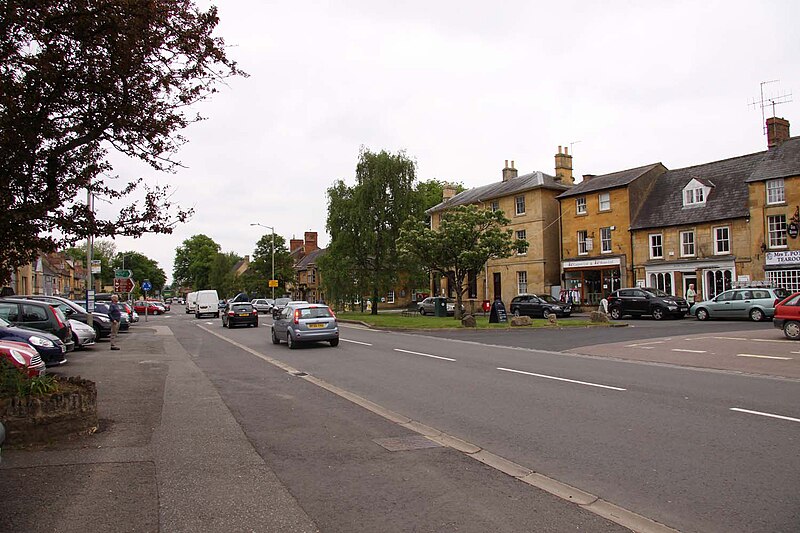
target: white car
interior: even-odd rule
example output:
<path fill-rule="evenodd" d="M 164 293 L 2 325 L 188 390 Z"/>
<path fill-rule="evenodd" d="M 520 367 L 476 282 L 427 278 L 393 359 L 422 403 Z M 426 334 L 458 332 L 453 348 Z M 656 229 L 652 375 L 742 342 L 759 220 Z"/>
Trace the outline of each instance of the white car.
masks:
<path fill-rule="evenodd" d="M 269 303 L 268 299 L 253 299 L 251 303 L 256 310 L 260 313 L 269 313 L 273 306 Z"/>
<path fill-rule="evenodd" d="M 72 333 L 72 337 L 75 343 L 75 348 L 85 348 L 94 345 L 96 341 L 96 333 L 93 327 L 91 327 L 84 323 L 74 319 L 69 319 L 69 322 Z"/>

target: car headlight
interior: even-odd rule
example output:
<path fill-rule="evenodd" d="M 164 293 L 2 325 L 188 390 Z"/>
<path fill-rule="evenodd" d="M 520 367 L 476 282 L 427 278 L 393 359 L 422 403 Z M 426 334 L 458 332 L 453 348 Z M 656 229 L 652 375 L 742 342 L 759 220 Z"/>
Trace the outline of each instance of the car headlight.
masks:
<path fill-rule="evenodd" d="M 98 321 L 106 323 L 110 322 L 110 319 L 107 317 L 100 315 L 94 315 L 94 319 L 95 317 Z"/>
<path fill-rule="evenodd" d="M 27 365 L 27 362 L 25 358 L 21 355 L 14 349 L 10 349 L 9 352 L 13 359 L 18 363 L 23 366 Z"/>
<path fill-rule="evenodd" d="M 51 348 L 55 346 L 53 342 L 48 339 L 37 336 L 31 336 L 28 340 L 29 343 L 35 346 Z"/>

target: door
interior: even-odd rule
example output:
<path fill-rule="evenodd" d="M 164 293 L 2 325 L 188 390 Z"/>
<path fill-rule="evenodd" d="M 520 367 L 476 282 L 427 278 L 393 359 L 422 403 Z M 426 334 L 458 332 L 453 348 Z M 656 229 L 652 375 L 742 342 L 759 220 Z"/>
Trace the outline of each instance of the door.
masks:
<path fill-rule="evenodd" d="M 734 291 L 726 291 L 716 297 L 714 302 L 710 307 L 711 315 L 715 317 L 722 318 L 733 316 L 733 305 Z"/>
<path fill-rule="evenodd" d="M 690 285 L 693 285 L 696 293 L 698 288 L 697 283 L 697 279 L 696 275 L 691 274 L 683 274 L 683 291 L 682 296 L 687 299 L 688 304 L 691 306 L 694 302 L 685 297 Z M 701 301 L 701 298 L 697 298 L 697 301 Z"/>
<path fill-rule="evenodd" d="M 501 273 L 493 273 L 493 277 L 494 299 L 502 299 L 501 278 Z"/>

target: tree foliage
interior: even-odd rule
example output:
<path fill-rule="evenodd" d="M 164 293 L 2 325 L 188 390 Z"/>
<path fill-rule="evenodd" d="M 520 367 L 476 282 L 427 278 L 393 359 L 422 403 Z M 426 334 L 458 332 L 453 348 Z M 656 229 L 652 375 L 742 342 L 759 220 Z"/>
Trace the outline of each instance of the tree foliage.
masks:
<path fill-rule="evenodd" d="M 176 286 L 185 286 L 192 287 L 194 291 L 214 288 L 211 283 L 211 272 L 221 247 L 209 237 L 203 234 L 199 234 L 186 239 L 176 250 L 173 272 L 173 279 Z"/>
<path fill-rule="evenodd" d="M 402 229 L 399 246 L 403 254 L 414 258 L 433 271 L 437 271 L 447 276 L 456 293 L 455 319 L 460 319 L 463 294 L 469 289 L 465 281 L 469 273 L 479 272 L 490 258 L 503 258 L 511 256 L 515 251 L 525 251 L 529 245 L 526 240 L 512 239 L 512 230 L 504 229 L 510 222 L 501 211 L 493 211 L 480 208 L 474 205 L 455 207 L 443 212 L 440 226 L 435 231 L 419 220 L 409 219 Z"/>
<path fill-rule="evenodd" d="M 133 279 L 137 282 L 136 286 L 132 294 L 136 296 L 143 294 L 141 290 L 141 285 L 144 280 L 149 280 L 153 288 L 148 294 L 160 293 L 165 288 L 166 278 L 166 274 L 156 261 L 139 252 L 133 251 L 126 251 L 117 253 L 110 265 L 113 279 L 113 270 L 122 269 L 124 263 L 124 269 L 131 270 Z M 110 280 L 106 285 L 111 285 Z"/>
<path fill-rule="evenodd" d="M 268 286 L 268 280 L 272 278 L 272 259 L 273 233 L 264 234 L 257 242 L 250 268 L 244 276 L 252 279 L 252 283 L 248 285 L 250 292 L 265 296 L 271 297 L 272 291 Z M 274 290 L 277 298 L 286 292 L 287 283 L 296 283 L 296 273 L 293 267 L 293 260 L 291 256 L 284 237 L 276 234 L 274 238 L 275 252 L 274 256 L 275 278 L 278 282 L 278 287 Z"/>
<path fill-rule="evenodd" d="M 0 193 L 0 278 L 8 279 L 14 268 L 32 261 L 38 253 L 64 248 L 88 236 L 139 235 L 145 232 L 171 233 L 174 225 L 187 219 L 189 211 L 170 215 L 169 187 L 142 188 L 143 197 L 126 205 L 117 205 L 141 186 L 141 178 L 130 180 L 116 177 L 109 159 L 110 151 L 143 161 L 157 171 L 174 171 L 179 163 L 173 158 L 186 139 L 179 133 L 189 124 L 201 119 L 190 107 L 208 97 L 225 78 L 245 74 L 227 57 L 223 39 L 212 35 L 219 21 L 214 6 L 203 12 L 190 0 L 87 0 L 68 2 L 57 0 L 1 0 L 0 7 L 0 173 L 3 185 Z M 94 195 L 114 203 L 116 218 L 102 219 L 87 207 L 87 188 Z"/>

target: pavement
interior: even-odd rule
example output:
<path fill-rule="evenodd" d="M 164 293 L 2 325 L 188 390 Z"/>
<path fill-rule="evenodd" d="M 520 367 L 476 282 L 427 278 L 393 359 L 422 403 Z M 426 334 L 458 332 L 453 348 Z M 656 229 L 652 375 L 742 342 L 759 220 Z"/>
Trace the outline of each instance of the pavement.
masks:
<path fill-rule="evenodd" d="M 4 449 L 0 470 L 0 532 L 170 532 L 265 531 L 269 532 L 360 531 L 628 531 L 603 517 L 603 512 L 580 505 L 606 505 L 589 494 L 585 502 L 573 502 L 519 482 L 521 474 L 493 465 L 491 453 L 476 453 L 470 458 L 455 446 L 397 454 L 376 446 L 373 435 L 396 435 L 402 440 L 415 433 L 303 380 L 286 381 L 285 373 L 242 352 L 248 373 L 264 372 L 264 380 L 278 377 L 287 389 L 253 396 L 263 404 L 221 397 L 220 390 L 201 368 L 202 351 L 190 354 L 164 322 L 136 325 L 119 340 L 120 351 L 111 352 L 106 339 L 91 349 L 70 354 L 69 363 L 52 373 L 80 376 L 97 382 L 100 425 L 95 433 L 28 449 Z M 250 408 L 265 415 L 275 433 L 261 429 L 246 435 L 241 419 Z M 356 480 L 364 486 L 341 491 L 344 478 Z M 210 361 L 219 360 L 220 351 L 207 346 Z M 369 498 L 377 496 L 387 510 L 376 509 Z M 337 522 L 336 514 L 351 513 L 355 518 Z M 299 476 L 310 476 L 313 480 L 298 483 Z M 293 395 L 303 400 L 287 406 Z M 362 501 L 346 501 L 360 493 Z M 606 516 L 614 516 L 618 510 L 609 508 Z M 361 516 L 370 516 L 370 521 L 358 522 Z"/>

